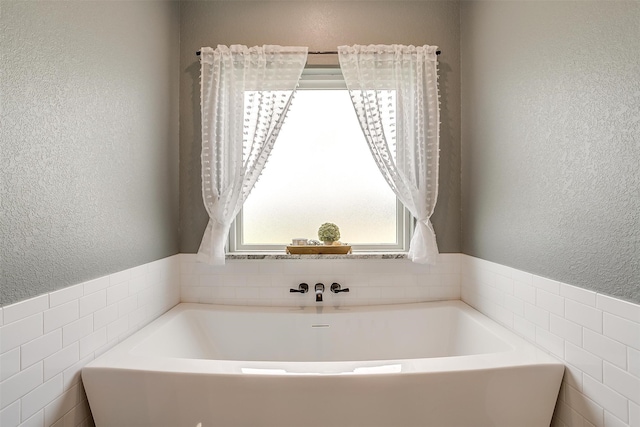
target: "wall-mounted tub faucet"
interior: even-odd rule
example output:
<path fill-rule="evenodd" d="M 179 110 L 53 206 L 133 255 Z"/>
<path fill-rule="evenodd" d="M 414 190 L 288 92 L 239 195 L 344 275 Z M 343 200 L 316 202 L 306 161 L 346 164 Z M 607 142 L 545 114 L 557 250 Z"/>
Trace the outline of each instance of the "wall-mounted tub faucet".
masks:
<path fill-rule="evenodd" d="M 323 300 L 323 293 L 325 289 L 325 288 L 324 284 L 320 283 L 315 284 L 315 288 L 316 302 L 322 302 Z"/>

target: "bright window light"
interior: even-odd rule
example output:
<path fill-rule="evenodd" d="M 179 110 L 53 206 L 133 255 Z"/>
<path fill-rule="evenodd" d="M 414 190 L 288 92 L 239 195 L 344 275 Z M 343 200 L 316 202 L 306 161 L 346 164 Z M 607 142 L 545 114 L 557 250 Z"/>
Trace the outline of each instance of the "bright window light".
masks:
<path fill-rule="evenodd" d="M 298 90 L 287 118 L 260 178 L 243 206 L 237 230 L 236 250 L 275 249 L 291 243 L 292 238 L 317 239 L 317 230 L 322 223 L 333 222 L 340 227 L 341 241 L 365 249 L 399 248 L 403 233 L 398 223 L 403 221 L 403 209 L 398 207 L 397 200 L 376 165 L 363 135 L 347 90 Z"/>

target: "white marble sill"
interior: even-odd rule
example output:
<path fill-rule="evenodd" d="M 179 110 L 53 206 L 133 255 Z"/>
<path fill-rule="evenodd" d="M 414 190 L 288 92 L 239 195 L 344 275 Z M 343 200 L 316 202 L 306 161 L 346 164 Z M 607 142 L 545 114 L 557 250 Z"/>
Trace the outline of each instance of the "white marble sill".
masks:
<path fill-rule="evenodd" d="M 315 259 L 338 259 L 343 260 L 354 259 L 358 260 L 363 259 L 407 259 L 407 252 L 358 252 L 350 254 L 329 254 L 309 255 L 287 254 L 283 252 L 237 252 L 226 254 L 225 259 L 228 260 L 296 260 L 300 259 L 304 260 Z"/>

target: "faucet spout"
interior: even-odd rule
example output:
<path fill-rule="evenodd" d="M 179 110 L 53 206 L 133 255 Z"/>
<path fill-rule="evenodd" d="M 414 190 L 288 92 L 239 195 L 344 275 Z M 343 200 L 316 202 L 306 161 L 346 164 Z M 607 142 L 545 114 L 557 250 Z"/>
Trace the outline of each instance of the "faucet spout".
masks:
<path fill-rule="evenodd" d="M 315 286 L 315 290 L 316 302 L 322 302 L 323 300 L 323 293 L 325 288 L 323 283 L 317 283 Z"/>

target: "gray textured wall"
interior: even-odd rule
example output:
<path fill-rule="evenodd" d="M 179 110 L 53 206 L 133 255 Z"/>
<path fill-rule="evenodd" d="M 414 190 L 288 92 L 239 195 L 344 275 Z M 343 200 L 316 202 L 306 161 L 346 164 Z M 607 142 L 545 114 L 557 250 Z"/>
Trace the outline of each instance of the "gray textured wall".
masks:
<path fill-rule="evenodd" d="M 475 256 L 564 282 L 640 303 L 640 2 L 495 2 L 475 1 L 461 3 L 461 15 L 463 223 L 463 252 Z"/>
<path fill-rule="evenodd" d="M 207 220 L 207 215 L 202 202 L 200 168 L 199 64 L 194 52 L 204 46 L 215 46 L 219 44 L 239 44 L 254 45 L 271 44 L 308 46 L 312 50 L 334 50 L 341 44 L 399 43 L 421 45 L 426 44 L 437 45 L 444 51 L 440 58 L 440 88 L 442 103 L 440 191 L 433 222 L 441 252 L 460 252 L 460 117 L 459 4 L 455 1 L 425 1 L 419 2 L 389 1 L 385 2 L 369 1 L 342 2 L 336 1 L 291 2 L 255 1 L 231 2 L 190 1 L 181 3 L 180 152 L 180 191 L 181 253 L 197 252 Z"/>
<path fill-rule="evenodd" d="M 0 159 L 0 306 L 171 255 L 178 252 L 178 97 L 179 3 L 138 1 L 116 2 L 10 2 L 2 1 L 0 22 L 0 92 L 1 96 Z"/>

